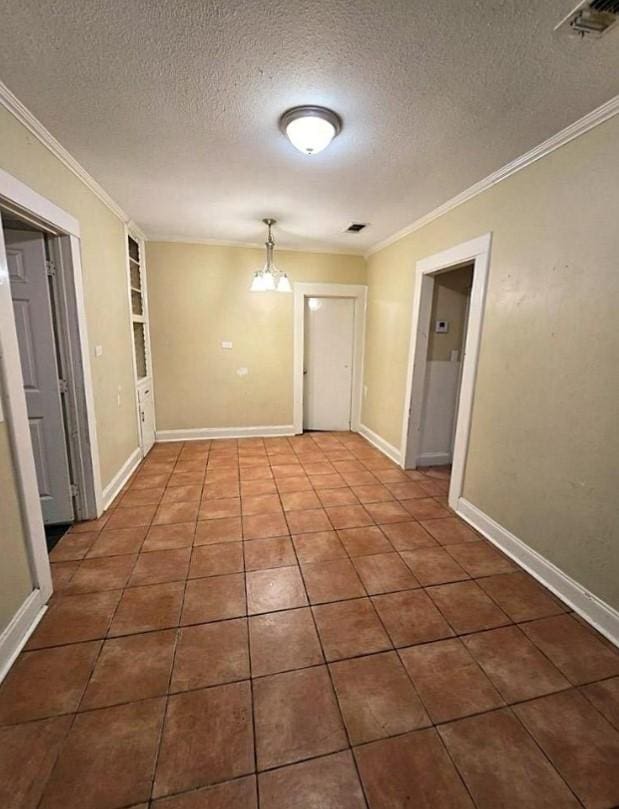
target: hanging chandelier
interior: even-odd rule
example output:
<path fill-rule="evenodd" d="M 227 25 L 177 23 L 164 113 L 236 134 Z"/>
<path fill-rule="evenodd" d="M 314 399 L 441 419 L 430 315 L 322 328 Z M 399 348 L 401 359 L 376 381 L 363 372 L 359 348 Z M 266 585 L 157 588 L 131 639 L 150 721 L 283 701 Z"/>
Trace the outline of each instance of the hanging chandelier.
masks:
<path fill-rule="evenodd" d="M 266 251 L 266 262 L 262 270 L 255 271 L 249 291 L 256 292 L 273 291 L 290 293 L 292 289 L 290 282 L 286 273 L 278 271 L 273 262 L 273 254 L 275 245 L 272 234 L 272 227 L 277 221 L 268 217 L 262 220 L 267 227 L 267 239 L 265 243 Z"/>

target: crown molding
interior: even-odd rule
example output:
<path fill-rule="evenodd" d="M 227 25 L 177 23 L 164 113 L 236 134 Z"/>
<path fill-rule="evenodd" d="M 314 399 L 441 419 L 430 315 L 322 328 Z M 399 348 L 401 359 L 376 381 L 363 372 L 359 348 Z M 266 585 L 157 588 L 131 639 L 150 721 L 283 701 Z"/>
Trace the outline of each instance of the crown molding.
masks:
<path fill-rule="evenodd" d="M 333 247 L 279 247 L 279 251 L 360 256 L 367 258 L 408 235 L 424 227 L 440 217 L 540 159 L 619 113 L 619 93 L 605 103 L 525 153 L 394 234 L 372 246 L 366 251 L 341 249 Z M 83 167 L 42 124 L 11 91 L 4 83 L 0 81 L 0 104 L 6 109 L 24 126 L 64 165 L 76 176 L 124 223 L 146 240 L 152 241 L 248 248 L 262 248 L 264 244 L 210 239 L 199 239 L 181 238 L 160 233 L 144 234 L 142 230 Z"/>
<path fill-rule="evenodd" d="M 619 94 L 525 153 L 420 218 L 387 238 L 377 243 L 363 254 L 367 258 L 412 233 L 424 227 L 440 217 L 542 158 L 576 138 L 608 120 L 619 112 Z"/>
<path fill-rule="evenodd" d="M 44 126 L 12 92 L 4 83 L 0 81 L 0 105 L 6 109 L 24 126 L 67 168 L 76 176 L 125 224 L 130 223 L 130 218 L 126 213 L 109 195 L 99 184 Z"/>
<path fill-rule="evenodd" d="M 141 240 L 145 242 L 147 241 L 147 237 L 138 224 L 131 220 L 126 223 L 127 229 L 129 234 L 137 237 Z"/>
<path fill-rule="evenodd" d="M 149 232 L 146 237 L 147 242 L 170 243 L 224 247 L 248 248 L 264 250 L 264 242 L 257 243 L 228 240 L 204 239 L 166 235 L 165 233 Z M 286 252 L 331 255 L 345 255 L 357 257 L 364 257 L 365 253 L 361 250 L 355 251 L 333 247 L 302 247 L 282 246 L 280 242 L 276 242 L 276 250 L 278 255 Z"/>

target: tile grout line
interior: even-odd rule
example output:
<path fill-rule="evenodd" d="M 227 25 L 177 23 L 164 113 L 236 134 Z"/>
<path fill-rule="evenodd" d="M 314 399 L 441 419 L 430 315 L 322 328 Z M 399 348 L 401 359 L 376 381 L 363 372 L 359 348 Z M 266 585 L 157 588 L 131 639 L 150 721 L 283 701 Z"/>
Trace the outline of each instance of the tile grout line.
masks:
<path fill-rule="evenodd" d="M 368 809 L 369 802 L 353 750 L 349 732 L 345 722 L 342 710 L 333 681 L 332 675 L 324 648 L 322 638 L 319 631 L 303 573 L 294 542 L 291 542 L 295 555 L 299 569 L 301 578 L 305 592 L 308 607 L 314 629 L 320 648 L 326 670 L 330 681 L 333 697 L 337 706 L 340 721 L 348 742 L 348 748 L 357 777 L 366 807 Z"/>
<path fill-rule="evenodd" d="M 56 758 L 56 762 L 51 769 L 49 778 L 55 769 L 57 762 L 66 743 L 74 723 L 76 721 L 80 706 L 92 677 L 98 661 L 105 644 L 109 640 L 124 637 L 130 637 L 134 635 L 139 635 L 153 632 L 166 631 L 167 627 L 160 627 L 142 632 L 127 633 L 126 635 L 108 637 L 108 633 L 118 610 L 123 595 L 126 591 L 140 587 L 157 586 L 157 582 L 153 585 L 146 584 L 144 585 L 135 585 L 131 588 L 128 583 L 132 574 L 130 572 L 123 587 L 118 588 L 121 592 L 121 596 L 118 601 L 108 625 L 105 636 L 101 639 L 97 638 L 66 644 L 57 644 L 56 646 L 42 647 L 33 651 L 37 651 L 49 648 L 61 648 L 68 645 L 74 645 L 78 643 L 91 642 L 96 640 L 100 640 L 100 645 L 96 659 L 93 665 L 87 682 L 82 692 L 76 711 L 72 713 L 73 718 L 62 743 L 59 748 L 58 756 Z M 293 540 L 290 531 L 290 527 L 288 524 L 289 532 L 288 537 L 293 549 L 296 560 L 296 566 L 299 571 L 308 603 L 307 605 L 298 609 L 309 608 L 313 620 L 314 630 L 317 635 L 324 661 L 321 665 L 325 665 L 330 678 L 331 685 L 338 707 L 342 724 L 349 742 L 347 749 L 352 752 L 354 748 L 350 741 L 350 738 L 346 724 L 343 720 L 343 717 L 336 692 L 331 675 L 330 664 L 327 662 L 321 637 L 315 619 L 313 606 L 310 601 L 307 590 L 307 585 L 303 573 L 303 569 Z M 184 580 L 183 597 L 181 603 L 178 621 L 175 627 L 175 639 L 173 659 L 168 680 L 168 688 L 165 697 L 165 703 L 163 716 L 161 725 L 159 741 L 157 752 L 157 761 L 161 747 L 161 742 L 167 711 L 167 707 L 170 696 L 179 693 L 186 693 L 184 692 L 171 692 L 171 681 L 173 674 L 179 635 L 183 627 L 180 624 L 181 617 L 184 604 L 186 589 L 189 581 L 197 579 L 206 579 L 213 578 L 213 576 L 197 577 L 190 579 L 188 570 Z M 258 772 L 257 767 L 256 729 L 255 725 L 254 714 L 253 683 L 254 679 L 260 679 L 260 677 L 254 677 L 252 671 L 250 638 L 249 629 L 250 617 L 248 613 L 247 594 L 247 588 L 246 583 L 247 579 L 247 575 L 245 559 L 245 539 L 243 533 L 241 541 L 243 558 L 243 572 L 245 587 L 245 615 L 247 639 L 247 649 L 249 661 L 249 678 L 251 691 L 252 707 L 252 723 L 254 738 L 254 749 L 255 771 Z M 568 690 L 576 690 L 581 693 L 584 686 L 613 679 L 615 675 L 585 683 L 575 685 L 568 681 L 568 685 L 564 688 L 541 695 L 516 702 L 511 702 L 502 707 L 494 710 L 503 710 L 508 709 L 511 715 L 517 715 L 511 710 L 512 706 L 529 702 L 557 693 L 562 693 Z M 460 633 L 456 632 L 453 638 L 461 641 L 461 638 L 471 635 L 491 632 L 499 628 L 503 628 L 507 626 L 514 626 L 518 627 L 528 623 L 533 623 L 539 620 L 544 620 L 545 616 L 533 618 L 518 622 L 514 621 L 508 614 L 509 623 L 501 625 L 501 627 L 491 627 L 479 630 L 473 630 L 469 632 Z M 130 484 L 128 484 L 119 494 L 109 510 L 113 513 L 119 506 L 122 507 L 122 499 L 130 488 Z M 73 574 L 74 576 L 81 564 L 89 558 L 115 558 L 118 556 L 130 555 L 128 554 L 113 554 L 109 556 L 97 557 L 90 557 L 86 556 L 78 560 L 59 560 L 59 562 L 64 561 L 74 561 L 78 562 L 78 566 Z M 211 455 L 210 448 L 213 443 L 211 440 L 206 453 L 205 475 L 201 489 L 201 501 L 202 499 L 204 490 L 206 483 L 206 478 L 209 460 Z M 322 602 L 325 603 L 341 603 L 345 601 L 360 600 L 366 598 L 369 600 L 376 612 L 373 602 L 373 598 L 368 592 L 367 595 L 353 598 L 354 599 L 339 599 L 333 602 Z M 405 592 L 409 590 L 421 590 L 426 591 L 434 586 L 439 587 L 446 583 L 442 582 L 434 585 L 415 587 L 417 588 L 404 588 L 403 590 L 389 591 L 387 592 Z M 164 486 L 164 494 L 159 502 L 155 506 L 154 514 L 156 515 L 165 495 L 165 491 L 169 488 L 175 488 L 174 486 L 170 487 L 169 482 L 172 476 L 173 472 L 166 478 L 166 483 Z M 553 661 L 546 655 L 544 651 L 540 648 L 520 630 L 521 632 L 544 658 L 555 668 Z M 377 555 L 375 554 L 364 554 L 360 557 L 353 557 L 346 546 L 344 544 L 344 550 L 346 554 L 346 558 L 350 561 L 355 569 L 354 558 L 363 558 L 367 556 Z M 182 443 L 177 452 L 174 467 L 179 463 L 182 456 L 183 449 L 187 446 L 187 442 Z M 572 793 L 572 790 L 555 767 L 542 749 L 542 753 L 549 762 L 551 767 L 559 776 Z M 241 457 L 238 451 L 241 445 L 238 440 L 236 443 L 237 449 L 236 455 L 237 459 L 237 476 L 240 472 L 240 468 L 239 462 Z M 136 555 L 136 559 L 132 568 L 133 571 L 139 557 L 143 552 L 142 548 L 146 540 L 145 536 Z M 461 721 L 472 716 L 482 715 L 486 713 L 490 713 L 493 711 L 481 711 L 481 712 L 449 721 Z M 476 582 L 480 579 L 499 574 L 491 573 L 484 576 L 475 577 L 471 576 L 467 581 Z M 535 743 L 537 747 L 541 750 L 540 746 L 532 735 L 523 724 L 519 717 L 517 717 L 520 723 L 524 728 L 527 735 L 531 737 Z M 431 600 L 435 607 L 443 617 L 447 624 L 452 630 L 454 629 L 446 617 L 432 599 Z M 395 651 L 402 666 L 400 653 L 402 649 L 408 647 L 396 647 L 394 643 L 391 651 Z M 217 623 L 221 620 L 237 620 L 238 619 L 217 619 L 213 621 L 203 622 L 187 625 L 190 626 L 204 624 Z M 368 654 L 381 654 L 386 653 L 384 649 L 380 651 L 373 653 L 355 655 L 350 658 L 343 659 L 352 659 L 358 657 L 370 656 Z M 495 598 L 484 590 L 485 595 L 500 609 L 502 608 Z M 265 449 L 266 459 L 270 468 L 271 468 L 270 454 L 266 452 L 266 446 L 264 440 L 262 444 Z M 310 476 L 308 475 L 310 479 L 311 490 L 320 498 L 319 490 L 315 489 Z M 441 549 L 445 550 L 451 556 L 449 549 L 449 544 L 445 545 L 441 543 L 437 543 Z M 305 465 L 294 448 L 293 451 L 297 457 L 299 463 L 305 471 Z M 196 547 L 195 542 L 195 528 L 194 531 L 194 542 L 191 547 L 191 554 L 190 558 L 192 558 Z M 400 549 L 395 548 L 394 552 L 398 554 L 401 560 L 408 566 L 407 562 L 402 558 Z M 414 683 L 411 676 L 405 666 L 403 666 L 406 672 L 408 677 L 417 693 Z M 144 460 L 136 472 L 136 475 L 144 471 L 144 466 L 145 462 Z M 282 493 L 276 485 L 277 493 L 281 506 L 283 507 L 281 495 Z M 106 530 L 104 525 L 97 533 L 97 538 L 93 540 L 93 544 L 100 535 Z M 146 537 L 153 524 L 154 516 L 153 516 L 147 528 Z M 411 515 L 409 519 L 413 522 L 420 523 L 421 521 Z M 433 640 L 417 644 L 412 644 L 413 647 L 427 643 L 437 642 Z M 435 728 L 443 724 L 448 724 L 446 722 L 442 723 L 432 723 L 432 727 Z M 157 762 L 156 760 L 153 772 L 153 784 L 156 773 Z M 346 481 L 346 488 L 352 491 L 352 486 Z M 270 610 L 266 613 L 259 614 L 268 614 L 268 612 L 280 612 L 286 610 Z M 473 657 L 476 666 L 481 670 L 479 662 Z M 365 466 L 363 459 L 358 459 L 355 461 Z M 344 529 L 333 529 L 339 539 L 339 531 Z M 88 710 L 100 710 L 110 706 L 101 706 L 102 707 Z M 240 491 L 241 487 L 239 485 L 239 501 L 243 500 Z M 44 786 L 39 803 L 42 801 L 45 790 Z M 518 566 L 514 572 L 521 572 L 523 569 Z M 312 757 L 303 760 L 310 760 L 322 757 L 322 756 Z M 594 704 L 595 712 L 603 716 Z M 363 785 L 357 768 L 358 777 L 363 789 Z M 291 670 L 302 670 L 305 668 L 315 668 L 313 666 Z M 434 496 L 430 495 L 427 496 L 436 499 L 441 495 Z M 282 510 L 287 525 L 286 512 Z M 199 521 L 197 516 L 194 521 L 195 526 Z M 366 467 L 371 474 L 372 474 L 372 467 Z M 394 502 L 400 503 L 401 501 L 394 497 Z M 105 589 L 105 591 L 92 591 L 95 592 L 113 592 Z M 376 525 L 382 533 L 381 524 Z M 207 687 L 215 687 L 222 684 L 215 684 Z M 367 593 L 367 589 L 362 581 L 363 588 Z M 353 759 L 356 768 L 356 760 L 353 753 Z M 188 689 L 187 691 L 202 690 L 200 689 Z M 318 461 L 308 461 L 308 463 L 318 463 Z M 418 695 L 422 705 L 424 700 Z M 286 439 L 292 448 L 292 442 Z M 377 616 L 380 623 L 383 625 L 382 620 Z M 281 767 L 267 768 L 268 769 L 278 769 Z M 128 704 L 137 700 L 133 700 L 128 703 L 120 703 L 123 704 Z M 360 503 L 363 508 L 367 504 Z M 153 801 L 152 794 L 152 787 L 151 790 L 151 801 Z M 405 735 L 406 734 L 395 734 L 395 736 Z M 402 522 L 408 522 L 409 520 L 402 520 Z M 454 761 L 453 763 L 460 775 Z M 185 502 L 183 501 L 170 501 L 173 502 Z M 561 615 L 570 613 L 562 612 Z M 589 699 L 587 704 L 592 704 Z M 224 543 L 212 543 L 215 544 L 226 544 Z M 386 636 L 390 637 L 388 631 Z M 462 543 L 451 543 L 454 544 L 464 544 Z M 256 776 L 256 783 L 259 781 Z M 385 485 L 381 480 L 381 485 Z M 484 540 L 481 536 L 479 540 Z M 66 597 L 71 597 L 68 593 Z M 450 758 L 451 759 L 449 751 L 447 751 Z M 218 575 L 227 575 L 225 574 L 215 574 Z M 226 779 L 229 780 L 238 780 L 236 779 Z M 393 736 L 384 738 L 393 738 Z M 199 511 L 200 505 L 197 506 Z M 373 594 L 375 595 L 383 595 L 382 594 Z M 292 762 L 295 764 L 300 762 Z M 323 510 L 326 508 L 323 505 Z M 310 533 L 317 533 L 315 532 L 307 532 Z M 82 593 L 77 594 L 82 596 Z M 559 669 L 556 670 L 562 673 Z M 84 710 L 81 713 L 86 713 Z M 284 766 L 291 766 L 289 765 L 281 765 Z M 134 806 L 134 803 L 129 804 Z M 278 454 L 276 452 L 271 454 Z M 545 588 L 542 589 L 546 592 Z M 562 602 L 558 602 L 562 605 Z M 79 532 L 74 533 L 79 534 Z"/>

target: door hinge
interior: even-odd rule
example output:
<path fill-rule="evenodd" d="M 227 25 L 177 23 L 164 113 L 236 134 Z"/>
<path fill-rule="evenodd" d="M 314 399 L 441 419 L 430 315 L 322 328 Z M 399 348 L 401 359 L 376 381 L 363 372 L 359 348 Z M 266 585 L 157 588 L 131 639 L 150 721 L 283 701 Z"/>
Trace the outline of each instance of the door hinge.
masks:
<path fill-rule="evenodd" d="M 58 381 L 59 391 L 61 394 L 67 394 L 68 392 L 68 385 L 67 381 L 63 379 L 59 379 Z"/>
<path fill-rule="evenodd" d="M 55 277 L 56 273 L 56 268 L 55 264 L 53 260 L 46 260 L 45 262 L 47 274 L 48 276 Z"/>
<path fill-rule="evenodd" d="M 71 497 L 77 497 L 79 493 L 79 489 L 77 485 L 75 484 L 70 484 L 70 489 Z"/>

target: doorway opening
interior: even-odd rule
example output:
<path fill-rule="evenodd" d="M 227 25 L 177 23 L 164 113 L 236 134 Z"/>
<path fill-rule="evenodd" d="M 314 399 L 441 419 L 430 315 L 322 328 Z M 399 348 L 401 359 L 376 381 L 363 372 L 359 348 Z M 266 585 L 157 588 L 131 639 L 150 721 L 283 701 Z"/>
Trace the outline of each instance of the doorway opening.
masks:
<path fill-rule="evenodd" d="M 451 466 L 455 433 L 456 416 L 460 389 L 462 365 L 473 273 L 473 263 L 461 267 L 445 270 L 435 275 L 430 318 L 419 440 L 416 446 L 417 456 L 414 460 L 417 467 Z"/>
<path fill-rule="evenodd" d="M 417 262 L 413 303 L 412 323 L 402 435 L 402 464 L 404 468 L 451 465 L 449 492 L 449 506 L 455 509 L 462 490 L 470 427 L 475 380 L 487 283 L 491 234 L 487 234 Z"/>
<path fill-rule="evenodd" d="M 22 385 L 26 404 L 27 418 L 42 518 L 50 549 L 72 522 L 97 517 L 96 490 L 79 324 L 71 237 L 8 203 L 0 202 L 0 223 L 16 334 Z"/>
<path fill-rule="evenodd" d="M 361 285 L 296 283 L 294 287 L 294 357 L 293 378 L 294 400 L 294 430 L 298 435 L 305 430 L 320 431 L 358 431 L 360 418 L 365 315 L 367 287 Z"/>

